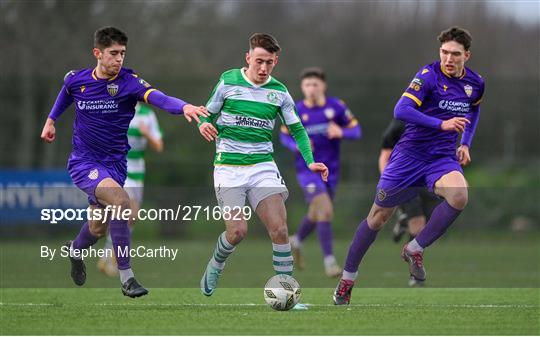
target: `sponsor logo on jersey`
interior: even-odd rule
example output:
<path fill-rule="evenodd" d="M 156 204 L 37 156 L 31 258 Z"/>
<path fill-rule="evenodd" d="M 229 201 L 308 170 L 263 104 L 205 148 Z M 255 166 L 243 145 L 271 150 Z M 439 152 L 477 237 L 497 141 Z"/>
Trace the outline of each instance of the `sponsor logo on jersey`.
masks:
<path fill-rule="evenodd" d="M 111 83 L 107 85 L 107 89 L 108 93 L 112 96 L 115 96 L 118 92 L 119 86 L 117 84 Z"/>
<path fill-rule="evenodd" d="M 472 86 L 468 85 L 465 85 L 464 88 L 464 90 L 468 97 L 471 97 L 473 89 Z"/>
<path fill-rule="evenodd" d="M 443 90 L 446 92 L 448 88 L 448 87 L 445 83 L 443 86 Z"/>
<path fill-rule="evenodd" d="M 80 92 L 83 93 L 84 93 L 84 92 L 86 88 L 84 85 L 80 87 Z"/>
<path fill-rule="evenodd" d="M 414 78 L 411 82 L 409 86 L 409 88 L 410 88 L 416 91 L 419 91 L 422 85 L 423 85 L 423 81 L 422 80 L 418 78 Z"/>
<path fill-rule="evenodd" d="M 319 124 L 314 124 L 305 126 L 305 129 L 309 136 L 310 135 L 323 134 L 327 134 L 328 126 L 330 124 L 326 123 L 317 123 Z"/>
<path fill-rule="evenodd" d="M 267 94 L 267 100 L 271 103 L 276 103 L 278 99 L 278 97 L 276 93 L 272 91 Z"/>
<path fill-rule="evenodd" d="M 438 105 L 440 109 L 441 109 L 453 112 L 460 114 L 465 114 L 469 112 L 470 108 L 470 103 L 466 102 L 462 102 L 446 100 L 441 100 Z"/>
<path fill-rule="evenodd" d="M 64 77 L 64 82 L 68 76 L 72 76 L 76 74 L 75 73 L 72 69 L 71 71 L 67 72 Z"/>
<path fill-rule="evenodd" d="M 335 115 L 335 110 L 332 108 L 326 108 L 324 111 L 324 115 L 325 115 L 327 119 L 333 119 Z"/>
<path fill-rule="evenodd" d="M 93 169 L 93 171 L 92 169 L 88 175 L 88 178 L 92 180 L 96 180 L 98 178 L 99 174 L 98 169 Z"/>
<path fill-rule="evenodd" d="M 235 122 L 237 126 L 243 126 L 261 128 L 269 128 L 271 123 L 267 120 L 256 119 L 254 118 L 243 116 L 237 116 L 239 115 L 235 116 Z"/>
<path fill-rule="evenodd" d="M 140 78 L 139 81 L 139 83 L 145 87 L 145 88 L 149 88 L 151 85 L 144 80 L 145 79 Z"/>
<path fill-rule="evenodd" d="M 79 110 L 100 111 L 104 113 L 117 112 L 119 104 L 114 100 L 91 100 L 89 101 L 77 101 L 77 107 Z"/>
<path fill-rule="evenodd" d="M 385 191 L 383 190 L 385 189 L 379 189 L 377 193 L 377 197 L 379 201 L 381 201 L 385 200 L 387 195 Z"/>

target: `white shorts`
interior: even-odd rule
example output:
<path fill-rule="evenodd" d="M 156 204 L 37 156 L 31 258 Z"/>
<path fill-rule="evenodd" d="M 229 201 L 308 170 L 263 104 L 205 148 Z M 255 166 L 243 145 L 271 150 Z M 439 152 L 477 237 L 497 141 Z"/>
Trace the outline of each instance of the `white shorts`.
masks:
<path fill-rule="evenodd" d="M 142 204 L 144 188 L 144 184 L 143 182 L 134 180 L 127 177 L 124 186 L 124 188 L 126 191 L 130 199 L 137 201 L 140 206 Z"/>
<path fill-rule="evenodd" d="M 217 200 L 220 207 L 228 206 L 233 208 L 234 206 L 245 207 L 246 196 L 251 206 L 254 210 L 258 207 L 259 202 L 272 195 L 279 194 L 286 200 L 288 196 L 288 191 L 284 181 L 274 161 L 271 162 L 265 162 L 252 165 L 242 166 L 238 166 L 216 165 L 214 171 L 214 183 Z"/>

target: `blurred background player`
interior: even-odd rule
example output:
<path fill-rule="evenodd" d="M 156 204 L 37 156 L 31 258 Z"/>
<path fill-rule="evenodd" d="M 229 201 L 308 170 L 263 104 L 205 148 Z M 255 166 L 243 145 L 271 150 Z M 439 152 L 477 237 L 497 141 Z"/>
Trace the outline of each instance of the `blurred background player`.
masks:
<path fill-rule="evenodd" d="M 420 189 L 417 196 L 410 200 L 400 205 L 396 209 L 396 214 L 397 220 L 392 230 L 393 241 L 398 243 L 406 232 L 409 236 L 408 241 L 412 241 L 423 228 L 433 209 L 441 200 L 436 195 L 424 189 Z M 379 170 L 381 174 L 388 163 L 393 149 L 399 140 L 405 129 L 405 123 L 399 120 L 392 119 L 388 126 L 383 133 L 383 139 L 382 146 L 378 161 L 379 165 Z M 419 286 L 423 283 L 418 281 L 412 276 L 409 280 L 409 286 Z"/>
<path fill-rule="evenodd" d="M 313 157 L 308 136 L 297 114 L 293 100 L 284 84 L 273 78 L 271 74 L 278 61 L 278 54 L 281 49 L 276 39 L 268 34 L 256 33 L 249 38 L 249 50 L 245 56 L 247 67 L 229 70 L 222 74 L 207 104 L 207 108 L 212 116 L 202 119 L 199 128 L 201 135 L 208 141 L 216 140 L 216 153 L 214 163 L 214 181 L 215 191 L 219 206 L 225 211 L 225 207 L 243 208 L 247 198 L 252 207 L 266 227 L 272 243 L 273 257 L 273 267 L 276 274 L 293 274 L 293 259 L 287 229 L 285 201 L 288 196 L 288 191 L 273 158 L 272 132 L 277 116 L 281 118 L 298 144 L 303 159 L 310 170 L 319 174 L 326 181 L 329 169 L 322 163 L 315 162 Z M 234 218 L 227 219 L 224 215 L 226 231 L 219 236 L 212 256 L 206 267 L 200 286 L 202 293 L 207 296 L 211 296 L 216 288 L 227 259 L 247 234 L 247 222 L 242 212 L 233 211 Z"/>
<path fill-rule="evenodd" d="M 127 155 L 127 176 L 124 187 L 129 196 L 132 214 L 128 221 L 131 234 L 133 232 L 136 216 L 143 200 L 144 188 L 144 181 L 146 172 L 145 167 L 145 155 L 147 146 L 155 152 L 161 153 L 164 147 L 161 129 L 154 111 L 147 104 L 138 103 L 135 108 L 135 114 L 128 128 L 128 141 L 130 149 Z M 116 276 L 118 273 L 115 257 L 108 255 L 99 259 L 98 263 L 98 267 L 100 271 L 109 276 Z M 103 248 L 113 250 L 112 240 L 109 233 Z"/>
<path fill-rule="evenodd" d="M 349 304 L 354 282 L 358 274 L 358 267 L 363 257 L 375 239 L 379 231 L 392 214 L 395 207 L 415 197 L 419 188 L 426 187 L 444 199 L 434 210 L 429 220 L 416 238 L 403 247 L 401 256 L 408 263 L 410 276 L 423 283 L 426 277 L 423 261 L 423 250 L 433 243 L 444 234 L 468 203 L 468 186 L 461 167 L 469 164 L 471 160 L 469 149 L 478 122 L 480 111 L 479 106 L 484 93 L 484 80 L 465 65 L 471 54 L 470 49 L 472 38 L 466 30 L 458 27 L 453 27 L 440 33 L 438 38 L 440 45 L 439 54 L 440 60 L 427 65 L 420 69 L 396 105 L 394 112 L 395 118 L 407 122 L 406 129 L 393 151 L 388 164 L 380 177 L 374 202 L 368 216 L 359 225 L 349 249 L 342 277 L 334 293 L 334 303 L 338 305 Z M 456 152 L 456 144 L 462 132 L 461 143 Z"/>
<path fill-rule="evenodd" d="M 327 85 L 325 72 L 319 68 L 306 68 L 301 75 L 301 88 L 305 99 L 296 102 L 296 108 L 310 139 L 315 161 L 324 163 L 329 169 L 328 181 L 324 182 L 319 175 L 311 171 L 306 165 L 294 139 L 289 133 L 286 126 L 281 127 L 280 139 L 283 145 L 295 153 L 297 180 L 303 191 L 308 205 L 308 211 L 302 220 L 295 235 L 291 237 L 291 244 L 296 265 L 300 270 L 305 268 L 302 247 L 303 242 L 316 228 L 324 259 L 323 259 L 326 276 L 335 277 L 340 276 L 342 271 L 333 253 L 332 225 L 333 215 L 333 199 L 338 185 L 340 169 L 340 145 L 342 139 L 358 139 L 361 135 L 360 125 L 343 101 L 334 97 L 326 96 Z"/>
<path fill-rule="evenodd" d="M 131 70 L 123 67 L 128 38 L 125 33 L 114 27 L 105 27 L 95 31 L 93 54 L 97 61 L 96 67 L 68 72 L 64 78 L 64 83 L 42 130 L 41 138 L 50 144 L 55 138 L 55 121 L 71 104 L 75 103 L 76 116 L 73 128 L 73 148 L 68 161 L 68 170 L 74 184 L 88 195 L 89 206 L 94 212 L 107 206 L 114 206 L 116 210 L 130 210 L 130 199 L 123 187 L 127 173 L 126 156 L 129 148 L 127 134 L 129 125 L 135 113 L 135 106 L 138 101 L 143 101 L 167 111 L 172 114 L 183 114 L 188 121 L 199 120 L 198 116 L 207 116 L 205 107 L 195 107 L 177 98 L 169 96 L 154 88 Z M 115 252 L 129 252 L 131 239 L 127 219 L 123 218 L 118 211 L 112 219 L 108 215 L 105 221 L 97 216 L 85 222 L 76 238 L 65 245 L 70 249 L 71 277 L 76 285 L 81 286 L 86 282 L 86 267 L 78 252 L 95 244 L 100 237 L 105 236 L 108 227 Z M 147 294 L 148 290 L 138 283 L 131 268 L 129 254 L 117 254 L 117 267 L 119 271 L 122 294 L 131 297 L 139 297 Z"/>

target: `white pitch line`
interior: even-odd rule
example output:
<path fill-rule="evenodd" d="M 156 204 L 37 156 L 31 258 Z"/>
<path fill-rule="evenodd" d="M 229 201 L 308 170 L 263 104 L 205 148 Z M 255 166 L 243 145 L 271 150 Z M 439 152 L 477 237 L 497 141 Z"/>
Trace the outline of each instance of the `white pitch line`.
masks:
<path fill-rule="evenodd" d="M 416 308 L 456 308 L 499 309 L 540 308 L 540 305 L 500 304 L 378 304 L 374 303 L 370 304 L 353 304 L 346 306 L 338 306 L 331 304 L 313 304 L 305 303 L 306 306 L 315 308 L 320 307 L 334 307 L 338 308 L 343 307 L 368 308 L 393 308 L 397 307 Z M 0 303 L 0 306 L 123 306 L 127 307 L 131 306 L 136 307 L 144 306 L 151 307 L 248 307 L 267 306 L 266 304 L 256 303 L 217 303 L 213 304 L 203 303 L 139 303 L 135 304 L 115 303 L 64 304 L 44 303 Z"/>

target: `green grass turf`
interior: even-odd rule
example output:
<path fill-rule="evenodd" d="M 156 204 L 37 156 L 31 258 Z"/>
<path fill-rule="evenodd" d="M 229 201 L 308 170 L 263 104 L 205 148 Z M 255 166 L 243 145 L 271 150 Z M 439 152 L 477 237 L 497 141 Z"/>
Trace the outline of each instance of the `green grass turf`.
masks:
<path fill-rule="evenodd" d="M 25 289 L 2 289 L 1 313 L 2 317 L 1 334 L 26 334 L 36 335 L 51 334 L 70 335 L 93 334 L 115 334 L 164 335 L 170 334 L 287 335 L 291 334 L 388 335 L 401 334 L 410 335 L 530 335 L 539 333 L 539 320 L 538 289 L 451 289 L 361 288 L 354 291 L 353 304 L 348 307 L 337 307 L 330 304 L 331 289 L 308 288 L 304 290 L 303 301 L 312 304 L 307 311 L 276 312 L 264 304 L 261 289 L 219 289 L 212 298 L 206 298 L 196 289 L 152 289 L 148 297 L 136 299 L 123 298 L 118 289 Z"/>
<path fill-rule="evenodd" d="M 315 237 L 306 242 L 305 251 L 308 267 L 306 271 L 296 271 L 295 276 L 303 287 L 302 302 L 312 304 L 308 311 L 275 312 L 265 305 L 261 287 L 273 273 L 271 267 L 271 247 L 269 241 L 249 237 L 229 260 L 218 290 L 210 299 L 202 296 L 197 288 L 200 277 L 213 248 L 213 240 L 150 241 L 135 237 L 134 246 L 141 244 L 153 247 L 164 245 L 180 249 L 179 257 L 174 261 L 163 259 L 134 259 L 133 266 L 138 279 L 152 291 L 145 298 L 129 299 L 121 295 L 117 279 L 102 276 L 95 267 L 96 259 L 87 259 L 88 279 L 84 287 L 76 289 L 69 277 L 69 262 L 64 257 L 49 261 L 39 258 L 40 244 L 59 246 L 63 240 L 0 242 L 1 334 L 273 334 L 437 334 L 513 334 L 518 335 L 539 334 L 540 300 L 539 233 L 494 235 L 451 235 L 429 249 L 425 255 L 429 281 L 424 289 L 406 289 L 407 267 L 399 258 L 400 245 L 393 244 L 385 231 L 366 255 L 350 307 L 334 307 L 330 298 L 337 281 L 324 277 L 319 249 Z M 338 259 L 343 262 L 349 241 L 341 239 L 334 242 Z"/>

